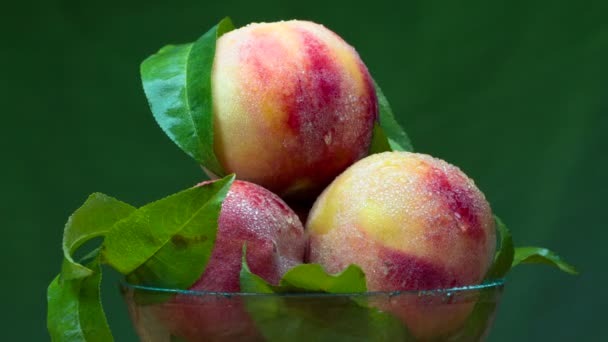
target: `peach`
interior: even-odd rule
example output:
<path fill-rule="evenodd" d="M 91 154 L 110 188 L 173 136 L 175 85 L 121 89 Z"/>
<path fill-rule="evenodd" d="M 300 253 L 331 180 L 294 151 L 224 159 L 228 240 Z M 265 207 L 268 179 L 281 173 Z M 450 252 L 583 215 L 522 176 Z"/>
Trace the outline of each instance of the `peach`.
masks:
<path fill-rule="evenodd" d="M 236 292 L 240 290 L 239 277 L 243 244 L 247 243 L 247 261 L 251 271 L 273 284 L 277 284 L 284 273 L 295 265 L 303 263 L 306 244 L 306 239 L 302 225 L 297 216 L 278 196 L 259 186 L 251 183 L 237 180 L 232 185 L 223 203 L 219 218 L 216 243 L 203 275 L 189 290 L 220 292 Z M 189 341 L 208 341 L 221 340 L 224 335 L 236 336 L 240 332 L 245 339 L 255 338 L 256 330 L 250 318 L 245 311 L 239 298 L 228 299 L 224 296 L 206 296 L 194 299 L 190 296 L 179 296 L 158 307 L 157 315 L 162 323 L 173 334 Z"/>
<path fill-rule="evenodd" d="M 366 272 L 368 291 L 396 291 L 425 290 L 456 287 L 480 283 L 492 262 L 496 245 L 494 220 L 489 204 L 470 178 L 455 166 L 427 155 L 404 152 L 386 152 L 370 156 L 356 163 L 335 179 L 316 201 L 308 217 L 307 228 L 310 235 L 309 262 L 322 264 L 328 272 L 339 272 L 350 264 L 357 264 Z M 421 303 L 400 303 L 383 307 L 404 320 L 415 336 L 422 338 L 436 337 L 458 328 L 472 311 L 473 303 L 455 305 L 449 308 L 442 306 L 426 306 Z"/>
<path fill-rule="evenodd" d="M 285 198 L 302 198 L 313 199 L 340 173 L 350 165 L 366 155 L 370 146 L 374 123 L 378 115 L 377 100 L 372 80 L 365 66 L 354 49 L 337 35 L 323 26 L 311 22 L 295 21 L 251 24 L 225 34 L 218 40 L 211 78 L 214 118 L 214 150 L 226 173 L 236 173 L 237 177 L 260 185 Z"/>

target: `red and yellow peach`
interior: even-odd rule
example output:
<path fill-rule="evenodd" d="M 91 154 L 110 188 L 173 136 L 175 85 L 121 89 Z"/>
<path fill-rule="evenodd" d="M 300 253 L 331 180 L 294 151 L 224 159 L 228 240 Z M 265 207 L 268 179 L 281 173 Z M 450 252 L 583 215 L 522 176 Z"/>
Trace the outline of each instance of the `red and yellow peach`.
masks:
<path fill-rule="evenodd" d="M 426 155 L 403 152 L 387 152 L 370 156 L 356 163 L 335 179 L 317 200 L 308 217 L 307 228 L 310 235 L 309 262 L 322 264 L 327 272 L 339 272 L 351 264 L 359 265 L 365 272 L 369 291 L 393 291 L 428 290 L 477 284 L 481 282 L 493 259 L 496 241 L 493 215 L 487 201 L 471 179 L 456 167 L 438 159 Z M 416 336 L 426 338 L 447 333 L 461 325 L 472 310 L 472 304 L 443 307 L 437 310 L 421 305 L 403 303 L 404 307 L 392 306 L 384 308 L 403 319 Z"/>
<path fill-rule="evenodd" d="M 377 100 L 372 80 L 365 66 L 354 49 L 337 35 L 323 26 L 311 22 L 293 21 L 251 24 L 225 34 L 218 40 L 211 79 L 214 116 L 214 150 L 226 173 L 236 173 L 237 177 L 260 185 L 285 198 L 312 199 L 341 172 L 354 162 L 367 155 L 371 142 L 373 126 L 377 116 Z"/>

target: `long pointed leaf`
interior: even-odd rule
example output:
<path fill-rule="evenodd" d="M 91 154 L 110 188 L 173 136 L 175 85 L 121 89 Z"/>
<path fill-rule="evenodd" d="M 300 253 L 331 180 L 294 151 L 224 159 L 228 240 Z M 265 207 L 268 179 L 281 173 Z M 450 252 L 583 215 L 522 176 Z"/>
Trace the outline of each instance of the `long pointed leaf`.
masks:
<path fill-rule="evenodd" d="M 370 146 L 369 153 L 370 154 L 380 153 L 393 150 L 390 145 L 389 141 L 384 131 L 379 123 L 375 123 L 374 126 L 372 138 L 372 142 Z"/>
<path fill-rule="evenodd" d="M 514 267 L 520 264 L 524 264 L 539 263 L 554 266 L 565 272 L 576 276 L 578 272 L 574 266 L 566 262 L 558 255 L 554 252 L 548 249 L 539 247 L 517 247 L 515 250 L 515 254 L 512 267 Z"/>
<path fill-rule="evenodd" d="M 194 43 L 181 45 L 170 45 L 163 48 L 157 53 L 147 58 L 142 64 L 140 70 L 144 90 L 154 117 L 167 136 L 185 152 L 215 174 L 220 176 L 225 174 L 214 152 L 213 112 L 211 86 L 211 75 L 217 39 L 223 34 L 234 28 L 229 18 L 225 18 L 220 23 L 209 30 Z"/>
<path fill-rule="evenodd" d="M 114 225 L 104 241 L 103 252 L 104 260 L 121 273 L 129 276 L 129 281 L 134 283 L 175 288 L 185 288 L 191 285 L 202 273 L 210 256 L 216 237 L 218 221 L 221 205 L 234 179 L 233 174 L 218 181 L 186 190 L 140 208 L 130 216 Z"/>
<path fill-rule="evenodd" d="M 47 325 L 52 341 L 59 342 L 111 342 L 113 338 L 102 307 L 100 295 L 101 269 L 98 256 L 86 266 L 92 273 L 85 277 L 68 280 L 62 280 L 59 275 L 54 279 L 48 288 L 48 308 Z"/>
<path fill-rule="evenodd" d="M 511 233 L 501 219 L 495 216 L 496 227 L 500 237 L 500 246 L 496 254 L 494 262 L 487 274 L 485 278 L 487 280 L 493 280 L 503 278 L 511 268 L 514 256 L 514 247 Z"/>
<path fill-rule="evenodd" d="M 94 238 L 104 235 L 107 233 L 114 223 L 130 215 L 136 208 L 103 194 L 99 193 L 94 193 L 88 197 L 84 204 L 71 215 L 66 224 L 64 230 L 62 246 L 64 255 L 61 274 L 63 280 L 77 279 L 92 275 L 93 271 L 73 260 L 72 255 L 82 244 Z"/>
<path fill-rule="evenodd" d="M 374 81 L 374 84 L 378 100 L 380 120 L 380 125 L 385 135 L 388 139 L 388 142 L 392 150 L 397 151 L 404 151 L 413 152 L 413 147 L 410 139 L 407 134 L 399 124 L 395 118 L 395 117 L 388 101 L 378 84 Z"/>

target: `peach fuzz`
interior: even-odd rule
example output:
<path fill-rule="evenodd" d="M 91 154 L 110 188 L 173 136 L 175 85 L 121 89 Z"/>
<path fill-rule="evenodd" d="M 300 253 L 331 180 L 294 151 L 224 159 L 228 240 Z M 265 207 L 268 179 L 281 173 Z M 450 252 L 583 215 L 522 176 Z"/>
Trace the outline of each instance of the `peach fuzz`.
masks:
<path fill-rule="evenodd" d="M 277 284 L 284 273 L 291 268 L 303 262 L 306 244 L 306 238 L 302 225 L 297 216 L 278 196 L 255 184 L 236 180 L 232 185 L 223 203 L 218 222 L 218 230 L 215 245 L 206 268 L 199 280 L 189 290 L 220 292 L 238 292 L 240 288 L 239 277 L 243 244 L 247 242 L 247 261 L 251 271 L 271 283 Z M 222 340 L 223 335 L 235 336 L 239 331 L 245 339 L 257 336 L 257 330 L 237 297 L 229 301 L 223 296 L 219 296 L 215 299 L 203 297 L 193 300 L 191 296 L 177 296 L 170 301 L 159 306 L 155 312 L 160 324 L 164 326 L 174 335 L 184 338 L 189 341 L 207 341 Z"/>
<path fill-rule="evenodd" d="M 495 252 L 496 236 L 493 216 L 489 204 L 471 179 L 456 167 L 427 155 L 404 152 L 387 152 L 370 156 L 356 163 L 335 179 L 316 201 L 308 217 L 307 228 L 310 235 L 309 262 L 322 264 L 328 272 L 339 272 L 350 264 L 357 264 L 366 272 L 368 291 L 394 291 L 425 290 L 456 287 L 480 283 L 491 264 Z M 425 306 L 420 303 L 394 303 L 382 307 L 404 320 L 414 335 L 420 338 L 433 338 L 456 329 L 463 323 L 472 309 L 474 303 L 457 304 L 449 308 Z"/>
<path fill-rule="evenodd" d="M 372 79 L 356 51 L 336 34 L 321 25 L 306 21 L 293 21 L 251 24 L 225 34 L 218 40 L 211 79 L 214 116 L 214 147 L 216 155 L 227 173 L 236 173 L 237 177 L 260 185 L 285 198 L 313 199 L 344 169 L 367 154 L 371 141 L 374 122 L 378 117 L 377 100 Z"/>

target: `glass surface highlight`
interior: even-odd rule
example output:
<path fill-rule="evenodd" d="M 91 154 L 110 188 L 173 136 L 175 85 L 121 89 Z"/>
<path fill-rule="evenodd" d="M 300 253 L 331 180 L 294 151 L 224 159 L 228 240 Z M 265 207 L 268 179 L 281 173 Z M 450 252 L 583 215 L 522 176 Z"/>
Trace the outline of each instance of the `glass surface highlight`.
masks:
<path fill-rule="evenodd" d="M 295 293 L 275 294 L 207 292 L 147 287 L 122 283 L 121 288 L 135 329 L 141 340 L 146 342 L 251 341 L 463 341 L 483 341 L 490 328 L 504 287 L 504 279 L 473 286 L 423 291 L 379 292 L 332 294 L 322 293 Z"/>

